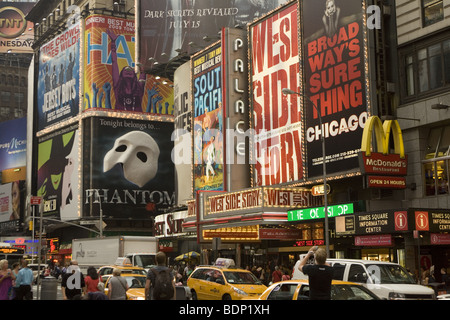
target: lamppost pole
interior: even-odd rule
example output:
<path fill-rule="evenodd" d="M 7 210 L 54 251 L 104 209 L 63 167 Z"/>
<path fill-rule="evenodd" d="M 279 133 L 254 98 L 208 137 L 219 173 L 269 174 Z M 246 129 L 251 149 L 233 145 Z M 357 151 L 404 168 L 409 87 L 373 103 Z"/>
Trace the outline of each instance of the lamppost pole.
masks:
<path fill-rule="evenodd" d="M 321 112 L 313 101 L 307 96 L 287 88 L 283 88 L 282 91 L 283 94 L 296 94 L 302 97 L 306 97 L 312 104 L 317 112 L 319 118 L 319 122 L 321 130 L 322 155 L 323 182 L 324 202 L 324 224 L 325 242 L 327 257 L 330 257 L 329 240 L 329 228 L 328 213 L 327 182 L 326 161 L 325 157 L 326 157 L 325 143 L 324 130 L 322 121 Z"/>

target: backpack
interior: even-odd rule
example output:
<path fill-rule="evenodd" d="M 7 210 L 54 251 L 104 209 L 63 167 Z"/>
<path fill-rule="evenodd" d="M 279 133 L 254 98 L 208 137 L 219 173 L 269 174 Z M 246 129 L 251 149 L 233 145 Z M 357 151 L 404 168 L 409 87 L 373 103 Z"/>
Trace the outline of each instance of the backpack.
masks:
<path fill-rule="evenodd" d="M 153 268 L 149 269 L 155 274 L 155 280 L 153 286 L 153 300 L 167 300 L 171 299 L 174 295 L 174 289 L 172 283 L 172 278 L 169 269 L 167 268 L 158 271 Z"/>

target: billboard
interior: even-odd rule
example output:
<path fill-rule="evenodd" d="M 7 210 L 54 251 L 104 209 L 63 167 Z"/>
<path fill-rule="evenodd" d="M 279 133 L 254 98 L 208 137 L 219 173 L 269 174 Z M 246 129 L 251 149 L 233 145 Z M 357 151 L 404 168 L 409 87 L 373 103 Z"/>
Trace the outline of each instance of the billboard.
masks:
<path fill-rule="evenodd" d="M 192 82 L 193 91 L 192 93 L 194 125 L 193 130 L 193 134 L 194 140 L 193 144 L 194 168 L 194 192 L 201 190 L 213 190 L 215 191 L 224 190 L 224 133 L 223 129 L 224 115 L 224 109 L 222 103 L 222 50 L 221 43 L 219 42 L 191 58 Z"/>
<path fill-rule="evenodd" d="M 24 181 L 13 181 L 15 182 L 0 185 L 0 232 L 13 232 L 18 231 L 19 226 L 19 222 L 23 219 L 24 205 Z"/>
<path fill-rule="evenodd" d="M 146 70 L 151 70 L 154 62 L 165 63 L 177 56 L 180 52 L 193 53 L 208 46 L 211 42 L 219 39 L 218 33 L 224 27 L 234 27 L 238 25 L 244 26 L 268 12 L 276 8 L 287 0 L 266 0 L 262 1 L 244 0 L 223 0 L 219 1 L 207 0 L 186 1 L 180 0 L 138 0 L 139 12 L 138 20 L 140 28 L 138 34 L 140 41 L 139 60 Z"/>
<path fill-rule="evenodd" d="M 27 117 L 17 119 L 3 122 L 0 123 L 0 171 L 7 169 L 26 166 L 26 150 L 27 138 L 26 140 L 27 132 Z"/>
<path fill-rule="evenodd" d="M 34 24 L 31 22 L 26 20 L 25 17 L 34 5 L 34 3 L 14 2 L 15 3 L 7 2 L 0 2 L 0 53 L 6 53 L 10 50 L 14 53 L 33 53 L 32 46 L 34 39 Z"/>
<path fill-rule="evenodd" d="M 39 138 L 38 142 L 37 187 L 37 196 L 43 197 L 44 203 L 43 215 L 46 217 L 52 217 L 63 220 L 71 220 L 79 218 L 79 174 L 80 170 L 79 151 L 79 143 L 80 139 L 79 135 L 78 124 L 77 124 L 57 130 L 45 136 Z"/>
<path fill-rule="evenodd" d="M 278 184 L 303 179 L 301 120 L 300 101 L 298 95 L 287 96 L 282 93 L 282 89 L 287 88 L 297 92 L 300 90 L 299 75 L 299 38 L 298 34 L 299 26 L 297 7 L 297 2 L 293 2 L 249 26 L 249 32 L 250 48 L 249 53 L 250 67 L 251 97 L 253 108 L 252 126 L 255 131 L 255 143 L 252 163 L 254 163 L 254 185 L 259 186 Z"/>
<path fill-rule="evenodd" d="M 314 1 L 308 0 L 302 2 L 303 37 L 304 85 L 303 97 L 304 101 L 305 140 L 307 160 L 308 177 L 315 177 L 321 175 L 323 159 L 321 145 L 321 135 L 325 136 L 327 173 L 333 173 L 351 170 L 359 167 L 358 156 L 360 149 L 360 141 L 365 123 L 367 119 L 367 92 L 366 83 L 367 73 L 365 65 L 366 59 L 366 48 L 363 3 L 359 0 Z M 319 114 L 316 110 L 320 110 L 323 125 L 321 129 Z"/>
<path fill-rule="evenodd" d="M 147 76 L 142 69 L 136 71 L 135 56 L 135 20 L 99 15 L 91 15 L 86 20 L 85 34 L 84 85 L 84 92 L 83 111 L 96 109 L 169 115 L 173 115 L 173 89 L 167 81 L 167 85 L 163 85 L 163 80 L 159 80 L 152 76 Z"/>
<path fill-rule="evenodd" d="M 174 143 L 174 148 L 172 158 L 175 164 L 176 174 L 176 193 L 177 197 L 176 202 L 179 205 L 185 203 L 186 199 L 193 199 L 192 185 L 191 183 L 192 177 L 192 114 L 191 93 L 190 82 L 186 80 L 186 74 L 190 74 L 190 62 L 186 62 L 175 71 L 174 76 L 174 133 L 173 137 Z M 188 188 L 186 182 L 188 182 Z"/>
<path fill-rule="evenodd" d="M 154 121 L 146 121 L 129 119 L 96 117 L 85 119 L 85 127 L 88 132 L 93 132 L 89 139 L 85 139 L 84 147 L 83 188 L 83 217 L 98 217 L 101 207 L 103 215 L 119 219 L 123 218 L 146 219 L 161 213 L 175 204 L 174 177 L 174 165 L 171 159 L 173 123 Z"/>
<path fill-rule="evenodd" d="M 38 118 L 38 131 L 57 123 L 75 116 L 79 113 L 80 64 L 80 22 L 71 26 L 50 41 L 40 47 L 39 54 L 39 72 L 37 88 Z"/>

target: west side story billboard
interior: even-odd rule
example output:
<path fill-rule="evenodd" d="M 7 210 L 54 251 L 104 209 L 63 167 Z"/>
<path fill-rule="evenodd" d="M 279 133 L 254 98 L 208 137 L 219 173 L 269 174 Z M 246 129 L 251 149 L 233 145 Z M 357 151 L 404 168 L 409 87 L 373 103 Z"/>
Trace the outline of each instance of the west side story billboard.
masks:
<path fill-rule="evenodd" d="M 249 32 L 250 48 L 249 53 L 250 67 L 251 97 L 253 108 L 252 126 L 255 130 L 255 143 L 252 161 L 254 165 L 254 185 L 259 186 L 277 184 L 303 179 L 302 143 L 300 100 L 297 95 L 286 96 L 282 94 L 282 88 L 288 88 L 296 92 L 300 91 L 299 74 L 299 36 L 298 7 L 296 1 L 249 25 Z"/>
<path fill-rule="evenodd" d="M 359 168 L 358 154 L 360 150 L 363 128 L 367 118 L 367 93 L 366 84 L 367 72 L 365 68 L 366 50 L 363 1 L 357 0 L 345 0 L 328 1 L 306 0 L 301 2 L 303 44 L 304 92 L 304 105 L 305 141 L 307 160 L 308 178 L 322 175 L 322 161 L 321 134 L 325 135 L 327 173 L 335 173 Z M 320 127 L 318 114 L 312 102 L 320 110 L 324 126 L 323 131 Z"/>
<path fill-rule="evenodd" d="M 104 216 L 119 218 L 147 219 L 161 213 L 165 209 L 175 205 L 174 172 L 174 165 L 171 159 L 171 153 L 173 149 L 173 142 L 171 138 L 173 131 L 173 123 L 156 121 L 145 121 L 123 118 L 98 117 L 85 119 L 86 132 L 93 132 L 93 135 L 86 133 L 84 145 L 83 190 L 83 217 L 98 217 L 101 208 Z"/>
<path fill-rule="evenodd" d="M 38 117 L 38 131 L 46 128 L 52 125 L 75 116 L 79 113 L 80 59 L 80 23 L 76 23 L 65 30 L 60 34 L 45 44 L 41 46 L 39 54 L 39 72 L 37 89 Z"/>

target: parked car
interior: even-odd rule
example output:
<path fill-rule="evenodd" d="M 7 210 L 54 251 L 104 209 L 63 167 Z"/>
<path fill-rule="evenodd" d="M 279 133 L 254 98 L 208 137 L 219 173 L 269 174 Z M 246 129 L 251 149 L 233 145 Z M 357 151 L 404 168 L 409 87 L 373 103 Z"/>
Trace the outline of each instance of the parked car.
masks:
<path fill-rule="evenodd" d="M 309 293 L 310 289 L 308 280 L 302 279 L 298 280 L 288 280 L 274 283 L 265 290 L 258 299 L 261 300 L 309 300 Z M 331 289 L 331 300 L 379 300 L 381 299 L 372 292 L 360 284 L 349 282 L 334 280 L 333 279 Z"/>

